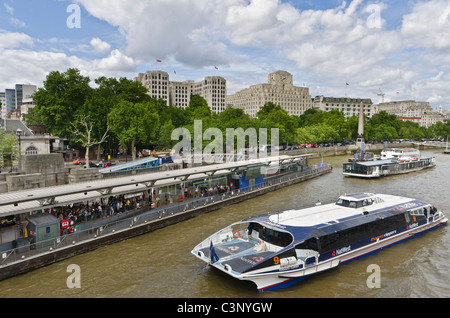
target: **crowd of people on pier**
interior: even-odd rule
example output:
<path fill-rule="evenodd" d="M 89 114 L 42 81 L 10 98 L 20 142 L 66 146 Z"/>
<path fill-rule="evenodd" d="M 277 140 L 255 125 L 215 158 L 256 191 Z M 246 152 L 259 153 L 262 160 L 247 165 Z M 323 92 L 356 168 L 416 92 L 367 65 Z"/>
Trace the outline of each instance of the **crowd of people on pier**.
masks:
<path fill-rule="evenodd" d="M 127 212 L 139 209 L 151 209 L 169 205 L 180 202 L 197 198 L 207 197 L 231 192 L 231 187 L 223 184 L 218 184 L 213 186 L 197 185 L 186 186 L 183 190 L 183 194 L 175 194 L 168 192 L 163 192 L 161 188 L 143 192 L 135 195 L 126 195 L 112 196 L 106 199 L 100 199 L 94 202 L 81 202 L 67 206 L 48 209 L 46 212 L 51 213 L 60 220 L 70 220 L 70 225 L 73 226 L 78 224 Z"/>

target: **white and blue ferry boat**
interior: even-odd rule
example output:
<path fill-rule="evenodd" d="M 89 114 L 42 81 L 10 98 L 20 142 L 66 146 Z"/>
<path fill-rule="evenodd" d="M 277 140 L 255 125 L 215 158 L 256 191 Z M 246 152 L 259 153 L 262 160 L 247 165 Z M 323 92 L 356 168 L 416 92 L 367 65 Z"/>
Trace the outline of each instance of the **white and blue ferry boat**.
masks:
<path fill-rule="evenodd" d="M 438 211 L 432 205 L 422 201 L 393 195 L 365 193 L 342 195 L 335 203 L 314 206 L 309 208 L 281 212 L 252 218 L 230 225 L 205 239 L 192 250 L 192 254 L 214 267 L 237 279 L 251 281 L 255 283 L 259 291 L 278 289 L 292 285 L 308 277 L 376 252 L 387 247 L 414 237 L 444 225 L 449 221 L 442 211 Z"/>

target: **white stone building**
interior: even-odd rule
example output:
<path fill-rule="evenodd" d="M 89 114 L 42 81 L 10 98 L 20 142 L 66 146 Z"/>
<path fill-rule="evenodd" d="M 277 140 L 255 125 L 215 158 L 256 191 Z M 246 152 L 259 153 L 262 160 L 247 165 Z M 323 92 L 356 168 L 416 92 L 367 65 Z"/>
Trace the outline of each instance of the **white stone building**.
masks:
<path fill-rule="evenodd" d="M 194 81 L 189 81 L 177 82 L 169 81 L 169 105 L 173 105 L 184 109 L 189 106 L 190 99 L 194 94 Z"/>
<path fill-rule="evenodd" d="M 205 77 L 204 80 L 197 82 L 191 80 L 180 82 L 170 81 L 168 73 L 161 71 L 148 71 L 145 73 L 139 73 L 135 80 L 136 81 L 140 81 L 148 90 L 148 94 L 152 97 L 165 100 L 167 105 L 173 105 L 182 108 L 188 107 L 191 97 L 197 95 L 201 96 L 207 101 L 208 105 L 213 112 L 219 113 L 225 110 L 226 106 L 225 102 L 226 98 L 226 81 L 223 77 L 213 76 Z"/>
<path fill-rule="evenodd" d="M 422 127 L 428 127 L 438 122 L 438 121 L 445 122 L 447 117 L 441 112 L 435 112 L 428 102 L 419 102 L 412 100 L 407 100 L 403 101 L 398 101 L 381 103 L 375 106 L 375 110 L 377 113 L 381 111 L 385 111 L 390 114 L 396 115 L 398 119 L 411 121 L 417 123 Z"/>
<path fill-rule="evenodd" d="M 345 97 L 337 98 L 333 97 L 315 96 L 313 103 L 315 109 L 328 112 L 332 110 L 337 110 L 343 112 L 346 117 L 359 116 L 360 108 L 361 103 L 363 103 L 363 111 L 365 116 L 371 117 L 374 113 L 374 108 L 372 100 L 370 99 L 353 98 Z"/>
<path fill-rule="evenodd" d="M 148 94 L 152 97 L 159 99 L 163 99 L 167 103 L 169 103 L 169 76 L 167 72 L 161 71 L 148 71 L 145 73 L 139 73 L 135 80 L 141 82 L 148 90 Z"/>
<path fill-rule="evenodd" d="M 293 85 L 293 75 L 285 71 L 276 71 L 268 75 L 268 83 L 253 85 L 232 95 L 228 95 L 226 101 L 227 107 L 239 108 L 252 117 L 256 117 L 257 112 L 268 102 L 272 102 L 288 112 L 289 115 L 301 116 L 307 109 L 313 108 L 312 100 L 307 87 L 298 87 Z"/>
<path fill-rule="evenodd" d="M 203 97 L 207 102 L 212 112 L 220 113 L 226 109 L 226 96 L 227 92 L 226 85 L 226 81 L 223 77 L 215 76 L 207 76 L 204 80 L 194 83 L 194 95 L 198 95 Z"/>

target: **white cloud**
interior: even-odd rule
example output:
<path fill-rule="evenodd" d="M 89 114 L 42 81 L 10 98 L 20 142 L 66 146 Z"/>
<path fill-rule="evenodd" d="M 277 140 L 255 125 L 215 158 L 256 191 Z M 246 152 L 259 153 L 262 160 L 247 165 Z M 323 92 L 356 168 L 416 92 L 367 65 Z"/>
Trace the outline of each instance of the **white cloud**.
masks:
<path fill-rule="evenodd" d="M 416 5 L 410 14 L 404 16 L 401 31 L 402 35 L 408 38 L 410 45 L 421 47 L 432 50 L 439 51 L 444 51 L 450 49 L 450 2 L 447 0 L 435 0 L 433 1 L 423 2 Z"/>
<path fill-rule="evenodd" d="M 20 49 L 0 49 L 0 65 L 2 65 L 2 74 L 0 82 L 0 90 L 10 87 L 16 83 L 31 83 L 40 86 L 45 79 L 46 75 L 51 71 L 57 70 L 64 71 L 68 68 L 73 67 L 78 67 L 84 69 L 89 69 L 86 62 L 74 56 L 69 57 L 62 53 L 44 52 L 38 52 Z"/>
<path fill-rule="evenodd" d="M 24 33 L 15 32 L 11 32 L 3 30 L 0 29 L 0 49 L 3 48 L 18 48 L 24 45 L 27 46 L 33 46 L 34 42 L 32 38 L 28 35 Z"/>
<path fill-rule="evenodd" d="M 99 70 L 108 71 L 121 71 L 126 72 L 135 71 L 136 67 L 135 63 L 133 59 L 125 55 L 118 50 L 113 50 L 109 56 L 99 61 L 97 65 Z"/>
<path fill-rule="evenodd" d="M 16 27 L 22 28 L 26 27 L 26 23 L 14 17 L 10 17 L 9 20 L 12 25 Z"/>
<path fill-rule="evenodd" d="M 201 0 L 194 1 L 184 0 L 163 0 L 149 2 L 144 0 L 128 0 L 116 1 L 100 0 L 96 1 L 78 0 L 90 14 L 115 26 L 124 34 L 127 44 L 125 54 L 143 63 L 157 59 L 166 59 L 172 56 L 186 65 L 193 67 L 202 67 L 210 65 L 222 65 L 228 63 L 228 58 L 233 55 L 223 42 L 224 36 L 221 29 L 217 27 L 224 20 L 223 13 L 227 5 L 237 1 Z"/>
<path fill-rule="evenodd" d="M 117 50 L 113 50 L 109 56 L 103 59 L 93 60 L 82 58 L 72 55 L 68 55 L 64 53 L 47 51 L 35 51 L 23 49 L 8 49 L 0 47 L 0 64 L 2 68 L 0 76 L 0 91 L 11 87 L 16 83 L 30 83 L 41 87 L 49 72 L 54 71 L 64 72 L 69 68 L 77 68 L 85 76 L 89 76 L 92 81 L 101 76 L 112 77 L 132 77 L 136 73 L 134 61 Z"/>
<path fill-rule="evenodd" d="M 96 37 L 91 39 L 90 44 L 94 50 L 94 52 L 98 53 L 105 54 L 109 52 L 111 48 L 111 45 L 108 43 L 103 41 L 99 38 Z"/>
<path fill-rule="evenodd" d="M 8 14 L 13 15 L 14 13 L 14 8 L 10 6 L 6 3 L 2 4 L 4 5 L 5 9 Z"/>

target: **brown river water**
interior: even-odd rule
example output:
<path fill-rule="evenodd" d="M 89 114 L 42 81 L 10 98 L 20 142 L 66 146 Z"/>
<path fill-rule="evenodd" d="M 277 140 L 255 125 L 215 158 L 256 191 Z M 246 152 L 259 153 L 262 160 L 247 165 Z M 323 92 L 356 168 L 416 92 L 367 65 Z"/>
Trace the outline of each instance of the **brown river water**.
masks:
<path fill-rule="evenodd" d="M 333 173 L 279 190 L 242 203 L 230 206 L 160 230 L 95 250 L 19 276 L 0 282 L 0 298 L 48 297 L 53 298 L 198 298 L 249 298 L 257 299 L 280 298 L 407 298 L 411 297 L 442 298 L 450 297 L 450 227 L 445 226 L 415 238 L 308 279 L 288 288 L 259 294 L 253 284 L 236 280 L 212 268 L 192 255 L 190 251 L 198 243 L 209 235 L 233 222 L 250 217 L 280 210 L 312 206 L 319 200 L 323 203 L 334 202 L 342 193 L 367 192 L 387 193 L 420 199 L 433 204 L 450 216 L 450 155 L 444 155 L 442 150 L 425 150 L 421 154 L 435 156 L 437 165 L 434 169 L 374 180 L 353 179 L 342 176 L 342 164 L 349 156 L 324 157 L 324 162 L 333 165 Z M 68 288 L 67 279 L 71 273 L 66 270 L 71 263 L 80 267 L 80 288 Z M 367 281 L 370 275 L 368 268 L 372 264 L 379 265 L 381 288 L 368 288 Z"/>

